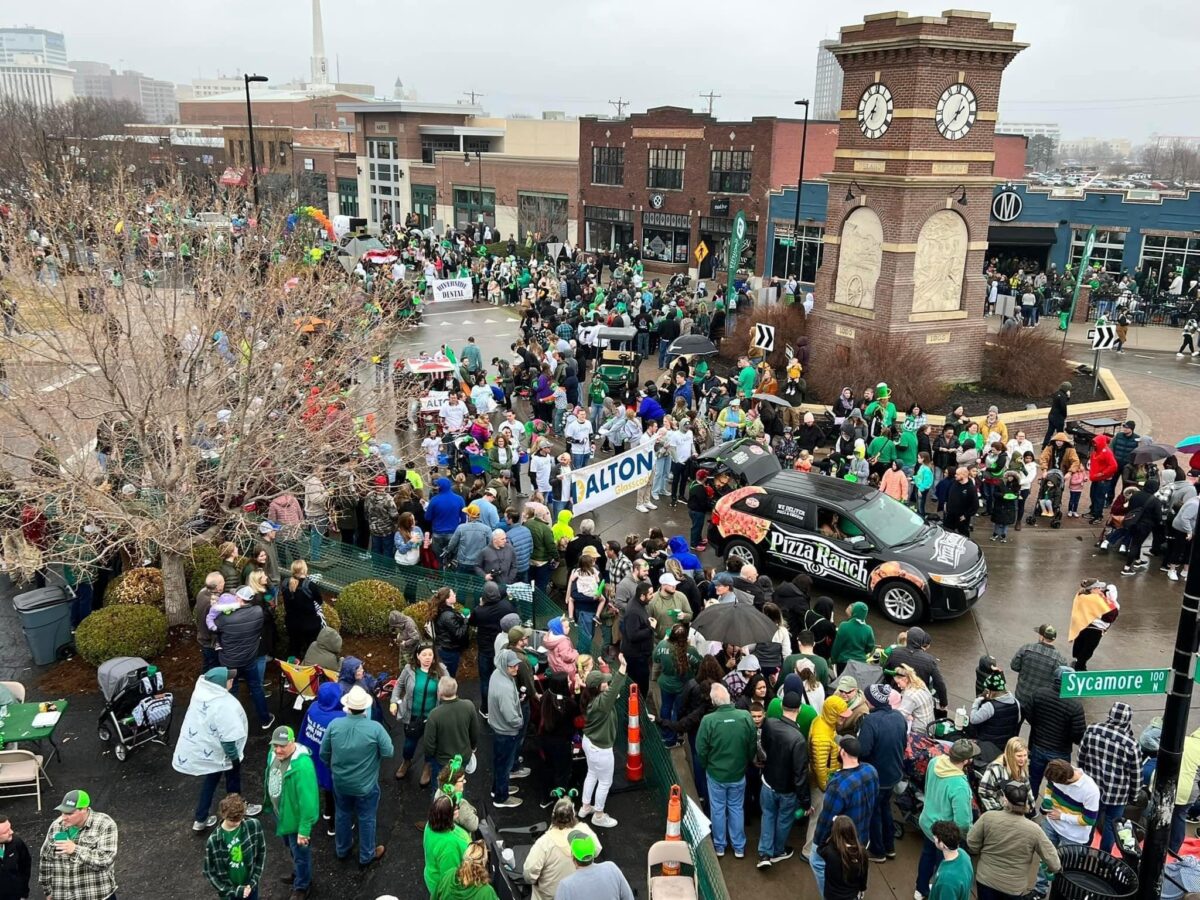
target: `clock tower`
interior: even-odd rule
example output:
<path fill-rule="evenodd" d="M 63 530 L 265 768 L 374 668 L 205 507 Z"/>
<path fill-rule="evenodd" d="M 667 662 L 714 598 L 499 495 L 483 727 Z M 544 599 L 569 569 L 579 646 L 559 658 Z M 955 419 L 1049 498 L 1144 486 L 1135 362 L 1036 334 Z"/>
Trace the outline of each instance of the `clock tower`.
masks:
<path fill-rule="evenodd" d="M 983 269 L 994 177 L 994 134 L 1002 72 L 1024 45 L 1013 40 L 1014 24 L 991 22 L 989 14 L 950 9 L 939 16 L 911 17 L 899 11 L 866 16 L 862 24 L 842 28 L 839 42 L 828 47 L 845 71 L 834 172 L 826 174 L 829 190 L 823 258 L 816 285 L 817 308 L 811 325 L 814 366 L 837 368 L 855 349 L 856 339 L 878 332 L 908 344 L 929 345 L 937 362 L 930 376 L 943 381 L 976 381 L 980 376 L 985 325 Z M 879 380 L 886 380 L 886 364 L 881 360 Z"/>

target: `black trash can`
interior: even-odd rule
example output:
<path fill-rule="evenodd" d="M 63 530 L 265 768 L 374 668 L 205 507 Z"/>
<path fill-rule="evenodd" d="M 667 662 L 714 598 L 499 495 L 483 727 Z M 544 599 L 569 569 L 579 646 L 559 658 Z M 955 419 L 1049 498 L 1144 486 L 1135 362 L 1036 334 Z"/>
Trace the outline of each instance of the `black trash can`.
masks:
<path fill-rule="evenodd" d="M 1058 848 L 1062 868 L 1052 881 L 1050 895 L 1051 900 L 1113 900 L 1132 897 L 1138 892 L 1138 879 L 1135 870 L 1123 861 L 1111 855 L 1083 845 L 1066 845 Z"/>

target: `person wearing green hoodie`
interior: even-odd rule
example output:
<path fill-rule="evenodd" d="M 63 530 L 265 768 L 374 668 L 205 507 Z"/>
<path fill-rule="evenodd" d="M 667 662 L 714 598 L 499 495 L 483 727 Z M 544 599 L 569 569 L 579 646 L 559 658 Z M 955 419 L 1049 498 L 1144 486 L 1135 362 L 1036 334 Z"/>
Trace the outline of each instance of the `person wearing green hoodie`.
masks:
<path fill-rule="evenodd" d="M 312 880 L 310 836 L 313 828 L 319 817 L 319 793 L 314 764 L 307 748 L 297 743 L 293 729 L 287 726 L 279 726 L 273 733 L 263 782 L 270 806 L 276 817 L 276 834 L 283 839 L 293 862 L 291 900 L 307 900 Z"/>
<path fill-rule="evenodd" d="M 915 897 L 929 898 L 931 889 L 930 883 L 945 854 L 935 841 L 934 823 L 946 821 L 952 822 L 965 834 L 973 823 L 972 792 L 965 770 L 970 761 L 981 753 L 979 746 L 969 739 L 959 739 L 953 743 L 947 756 L 937 757 L 928 771 L 925 786 L 925 805 L 918 821 L 925 838 L 918 866 Z"/>
<path fill-rule="evenodd" d="M 585 712 L 582 746 L 587 763 L 587 773 L 581 798 L 583 803 L 579 815 L 580 819 L 592 816 L 592 826 L 608 828 L 617 826 L 617 820 L 606 813 L 604 808 L 612 782 L 615 762 L 613 749 L 616 740 L 619 715 L 615 707 L 620 694 L 628 682 L 626 657 L 619 653 L 617 675 L 606 674 L 594 669 L 588 673 L 580 700 L 580 706 Z"/>
<path fill-rule="evenodd" d="M 424 861 L 423 874 L 425 885 L 431 897 L 437 894 L 439 887 L 448 874 L 453 876 L 462 862 L 471 842 L 470 835 L 454 821 L 455 802 L 451 794 L 439 789 L 432 803 L 423 834 L 423 847 Z"/>
<path fill-rule="evenodd" d="M 840 668 L 848 661 L 862 662 L 874 651 L 876 644 L 875 636 L 872 628 L 866 621 L 868 610 L 866 603 L 857 600 L 848 609 L 849 618 L 838 626 L 831 649 L 829 661 Z"/>
<path fill-rule="evenodd" d="M 444 875 L 431 896 L 431 900 L 498 900 L 498 895 L 492 886 L 488 863 L 487 845 L 483 840 L 471 842 L 457 869 Z"/>
<path fill-rule="evenodd" d="M 712 824 L 712 835 L 717 856 L 723 856 L 728 842 L 733 844 L 734 854 L 739 859 L 744 857 L 746 842 L 744 823 L 744 803 L 746 788 L 746 770 L 754 758 L 757 748 L 757 729 L 749 712 L 733 705 L 727 688 L 722 684 L 712 684 L 710 695 L 714 709 L 702 719 L 696 740 L 696 750 L 706 773 Z"/>

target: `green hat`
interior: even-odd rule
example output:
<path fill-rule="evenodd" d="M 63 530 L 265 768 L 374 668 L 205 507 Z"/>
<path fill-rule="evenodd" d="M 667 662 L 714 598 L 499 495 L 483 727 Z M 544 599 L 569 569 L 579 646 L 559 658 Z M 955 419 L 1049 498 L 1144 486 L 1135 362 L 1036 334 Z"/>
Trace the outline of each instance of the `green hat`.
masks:
<path fill-rule="evenodd" d="M 587 674 L 585 681 L 585 686 L 590 689 L 594 690 L 604 683 L 612 682 L 612 676 L 596 669 L 594 669 Z"/>
<path fill-rule="evenodd" d="M 888 386 L 885 382 L 880 382 L 876 387 L 876 397 L 880 399 L 888 398 L 890 395 L 890 390 Z"/>
<path fill-rule="evenodd" d="M 62 802 L 56 807 L 56 811 L 65 814 L 72 813 L 80 809 L 90 809 L 91 801 L 89 794 L 85 791 L 76 789 L 68 792 L 64 797 Z"/>
<path fill-rule="evenodd" d="M 575 830 L 569 833 L 568 840 L 572 855 L 576 862 L 587 865 L 593 862 L 597 852 L 595 839 L 584 831 Z"/>
<path fill-rule="evenodd" d="M 275 729 L 270 742 L 271 746 L 286 746 L 292 743 L 295 739 L 295 734 L 293 729 L 288 726 L 281 726 Z"/>

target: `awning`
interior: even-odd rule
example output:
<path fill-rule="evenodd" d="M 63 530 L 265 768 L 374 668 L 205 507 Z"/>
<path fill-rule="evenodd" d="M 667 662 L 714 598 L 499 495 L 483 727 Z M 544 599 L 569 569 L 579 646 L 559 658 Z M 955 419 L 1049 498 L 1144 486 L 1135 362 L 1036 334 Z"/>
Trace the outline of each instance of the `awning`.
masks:
<path fill-rule="evenodd" d="M 245 187 L 248 182 L 246 169 L 241 168 L 229 167 L 225 169 L 220 178 L 221 185 Z"/>
<path fill-rule="evenodd" d="M 988 234 L 988 245 L 1002 246 L 1027 245 L 1042 245 L 1047 246 L 1055 244 L 1057 239 L 1056 228 L 1049 226 L 1016 226 L 994 225 L 989 227 Z"/>

